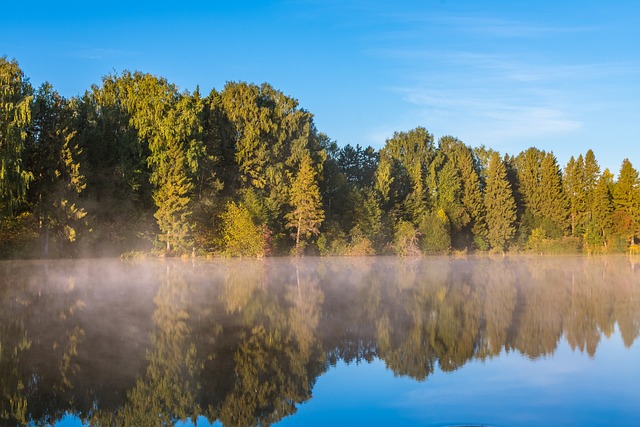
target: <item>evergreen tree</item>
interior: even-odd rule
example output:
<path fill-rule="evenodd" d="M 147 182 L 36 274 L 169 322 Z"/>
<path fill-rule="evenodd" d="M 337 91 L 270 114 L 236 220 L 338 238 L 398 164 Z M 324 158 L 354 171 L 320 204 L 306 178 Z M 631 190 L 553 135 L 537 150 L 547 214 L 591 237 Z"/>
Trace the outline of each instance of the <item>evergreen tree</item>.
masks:
<path fill-rule="evenodd" d="M 292 184 L 290 192 L 290 203 L 292 210 L 286 215 L 287 223 L 287 228 L 294 229 L 295 243 L 295 253 L 299 256 L 302 252 L 301 238 L 303 239 L 319 233 L 319 227 L 324 219 L 324 214 L 320 192 L 316 179 L 316 173 L 313 169 L 311 157 L 304 157 L 300 165 L 300 168 Z"/>
<path fill-rule="evenodd" d="M 28 186 L 33 177 L 23 163 L 23 154 L 27 136 L 27 131 L 31 121 L 32 88 L 16 61 L 9 61 L 3 55 L 0 59 L 0 210 L 4 210 L 10 213 L 23 202 L 27 192 Z"/>
<path fill-rule="evenodd" d="M 638 173 L 628 159 L 624 159 L 619 174 L 618 179 L 615 186 L 613 195 L 614 207 L 618 214 L 623 220 L 619 222 L 618 231 L 627 235 L 631 244 L 635 244 L 635 236 L 640 228 L 640 179 Z"/>
<path fill-rule="evenodd" d="M 482 191 L 480 177 L 478 172 L 479 166 L 472 150 L 461 141 L 454 137 L 446 136 L 439 140 L 439 150 L 447 159 L 445 165 L 439 170 L 438 177 L 440 191 L 438 193 L 439 199 L 446 202 L 441 205 L 451 220 L 452 241 L 456 247 L 470 247 L 472 243 L 481 248 L 485 246 L 484 242 L 486 231 L 484 220 L 484 207 L 482 199 Z"/>
<path fill-rule="evenodd" d="M 508 242 L 512 239 L 515 234 L 516 212 L 516 207 L 511 186 L 507 178 L 507 172 L 503 161 L 500 157 L 498 153 L 493 153 L 491 157 L 487 171 L 487 179 L 484 197 L 486 212 L 487 234 L 487 238 L 492 248 L 504 252 Z"/>
<path fill-rule="evenodd" d="M 613 176 L 607 168 L 598 179 L 593 192 L 591 206 L 591 216 L 588 224 L 585 238 L 587 242 L 592 248 L 596 248 L 608 245 L 609 235 L 613 226 L 612 216 L 613 206 L 611 193 L 610 189 L 613 184 Z"/>
<path fill-rule="evenodd" d="M 539 215 L 550 224 L 545 231 L 552 237 L 562 237 L 568 225 L 567 210 L 567 201 L 563 189 L 561 173 L 555 157 L 552 153 L 545 153 L 541 163 L 540 180 L 540 191 L 541 195 Z"/>
<path fill-rule="evenodd" d="M 584 189 L 584 160 L 581 154 L 577 160 L 572 156 L 565 168 L 564 173 L 564 178 L 563 182 L 565 195 L 567 195 L 571 235 L 576 236 L 581 234 L 583 220 L 582 219 L 585 210 L 586 204 Z"/>
<path fill-rule="evenodd" d="M 426 175 L 435 156 L 433 135 L 424 128 L 419 127 L 408 132 L 395 132 L 392 138 L 386 141 L 385 146 L 380 150 L 378 168 L 376 172 L 376 190 L 380 192 L 389 209 L 393 208 L 401 211 L 406 218 L 417 223 L 429 207 L 429 196 L 426 181 Z"/>

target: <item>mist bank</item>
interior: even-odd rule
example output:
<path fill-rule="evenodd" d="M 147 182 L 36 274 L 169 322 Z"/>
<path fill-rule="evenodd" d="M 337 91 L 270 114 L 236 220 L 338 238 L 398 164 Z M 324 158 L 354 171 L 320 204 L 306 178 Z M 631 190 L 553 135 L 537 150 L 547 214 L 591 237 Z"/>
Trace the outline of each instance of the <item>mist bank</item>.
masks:
<path fill-rule="evenodd" d="M 339 144 L 316 128 L 312 113 L 300 106 L 297 100 L 266 84 L 231 82 L 205 96 L 198 91 L 186 92 L 158 75 L 125 71 L 108 75 L 78 98 L 64 99 L 48 82 L 34 89 L 16 61 L 1 57 L 0 62 L 0 258 L 92 257 L 139 253 L 167 256 L 253 256 L 318 254 L 323 255 L 440 254 L 456 252 L 610 253 L 639 251 L 635 241 L 640 232 L 640 176 L 629 160 L 624 159 L 616 179 L 610 170 L 601 171 L 592 150 L 577 154 L 562 168 L 552 153 L 532 148 L 516 154 L 501 154 L 487 147 L 471 147 L 451 135 L 437 139 L 424 127 L 395 133 L 381 149 Z"/>

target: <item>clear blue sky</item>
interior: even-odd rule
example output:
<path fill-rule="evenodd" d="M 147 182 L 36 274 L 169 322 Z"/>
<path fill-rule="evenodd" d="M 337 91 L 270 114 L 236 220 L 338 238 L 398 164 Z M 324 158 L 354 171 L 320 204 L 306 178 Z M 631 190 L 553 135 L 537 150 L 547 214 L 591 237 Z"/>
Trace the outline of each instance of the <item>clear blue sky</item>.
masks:
<path fill-rule="evenodd" d="M 0 12 L 0 53 L 16 59 L 35 86 L 47 80 L 66 97 L 81 94 L 105 74 L 126 69 L 159 74 L 183 89 L 222 89 L 226 81 L 266 82 L 300 101 L 301 106 L 314 114 L 318 129 L 342 144 L 382 146 L 393 133 L 423 125 L 437 137 L 453 134 L 472 146 L 484 145 L 513 155 L 531 146 L 553 151 L 563 167 L 570 156 L 593 149 L 602 167 L 610 167 L 615 174 L 625 156 L 640 168 L 640 1 L 630 0 L 464 0 L 381 1 L 377 0 L 205 1 L 115 1 L 107 2 L 79 1 L 3 2 Z"/>

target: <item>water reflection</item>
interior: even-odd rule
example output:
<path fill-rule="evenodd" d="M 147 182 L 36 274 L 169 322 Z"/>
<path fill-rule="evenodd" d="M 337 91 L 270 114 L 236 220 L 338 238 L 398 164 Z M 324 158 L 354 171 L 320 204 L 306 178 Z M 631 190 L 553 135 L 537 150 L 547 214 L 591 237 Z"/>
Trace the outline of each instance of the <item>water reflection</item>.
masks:
<path fill-rule="evenodd" d="M 300 404 L 310 399 L 316 379 L 335 363 L 380 359 L 396 374 L 423 381 L 436 370 L 453 371 L 472 360 L 483 360 L 516 351 L 532 359 L 553 354 L 563 336 L 573 349 L 595 357 L 602 336 L 610 337 L 617 325 L 625 345 L 630 347 L 640 332 L 640 269 L 627 258 L 432 258 L 421 260 L 386 258 L 350 259 L 277 259 L 242 261 L 124 263 L 119 261 L 1 262 L 0 268 L 0 424 L 53 423 L 69 412 L 92 425 L 157 425 L 202 417 L 228 425 L 270 425 L 293 413 Z"/>

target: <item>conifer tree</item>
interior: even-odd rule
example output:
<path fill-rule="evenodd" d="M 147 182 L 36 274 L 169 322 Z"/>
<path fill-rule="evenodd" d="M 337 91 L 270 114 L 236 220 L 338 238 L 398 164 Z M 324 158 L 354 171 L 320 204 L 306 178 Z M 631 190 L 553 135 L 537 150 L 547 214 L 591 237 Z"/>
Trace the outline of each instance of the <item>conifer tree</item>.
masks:
<path fill-rule="evenodd" d="M 508 242 L 512 239 L 515 234 L 516 212 L 516 207 L 511 186 L 507 178 L 507 172 L 503 161 L 498 154 L 494 152 L 491 157 L 487 172 L 487 179 L 484 197 L 486 212 L 487 234 L 488 241 L 492 248 L 504 252 Z"/>
<path fill-rule="evenodd" d="M 557 163 L 555 156 L 551 153 L 545 153 L 541 163 L 540 180 L 540 193 L 541 195 L 539 215 L 543 218 L 550 220 L 554 228 L 557 228 L 558 234 L 554 237 L 561 237 L 564 231 L 567 227 L 567 201 L 564 194 L 560 169 Z"/>
<path fill-rule="evenodd" d="M 315 235 L 319 234 L 319 228 L 324 219 L 324 214 L 320 192 L 316 179 L 316 173 L 313 168 L 311 158 L 307 156 L 303 158 L 298 172 L 292 184 L 289 195 L 292 210 L 286 214 L 287 224 L 287 228 L 295 230 L 295 253 L 299 256 L 302 252 L 301 239 L 305 239 L 311 235 Z"/>
<path fill-rule="evenodd" d="M 581 226 L 586 204 L 584 190 L 584 160 L 582 154 L 576 159 L 572 156 L 566 166 L 564 172 L 564 178 L 563 183 L 564 187 L 564 191 L 567 197 L 571 235 L 573 236 L 580 235 L 582 228 Z"/>
<path fill-rule="evenodd" d="M 591 216 L 587 226 L 586 239 L 587 243 L 592 247 L 607 246 L 612 226 L 613 225 L 612 216 L 613 207 L 610 189 L 613 183 L 613 176 L 607 168 L 598 179 L 593 192 L 591 206 Z"/>
<path fill-rule="evenodd" d="M 637 171 L 628 159 L 624 159 L 619 174 L 618 179 L 614 188 L 614 206 L 619 215 L 624 218 L 625 229 L 619 229 L 619 232 L 627 234 L 631 244 L 635 244 L 635 236 L 640 226 L 640 179 Z"/>
<path fill-rule="evenodd" d="M 395 132 L 392 138 L 386 141 L 385 145 L 380 151 L 380 155 L 376 177 L 376 188 L 381 194 L 388 207 L 402 211 L 406 217 L 415 223 L 419 222 L 422 215 L 427 212 L 429 205 L 429 190 L 426 181 L 426 175 L 435 157 L 435 153 L 433 141 L 433 135 L 424 128 L 419 127 L 408 132 Z"/>

